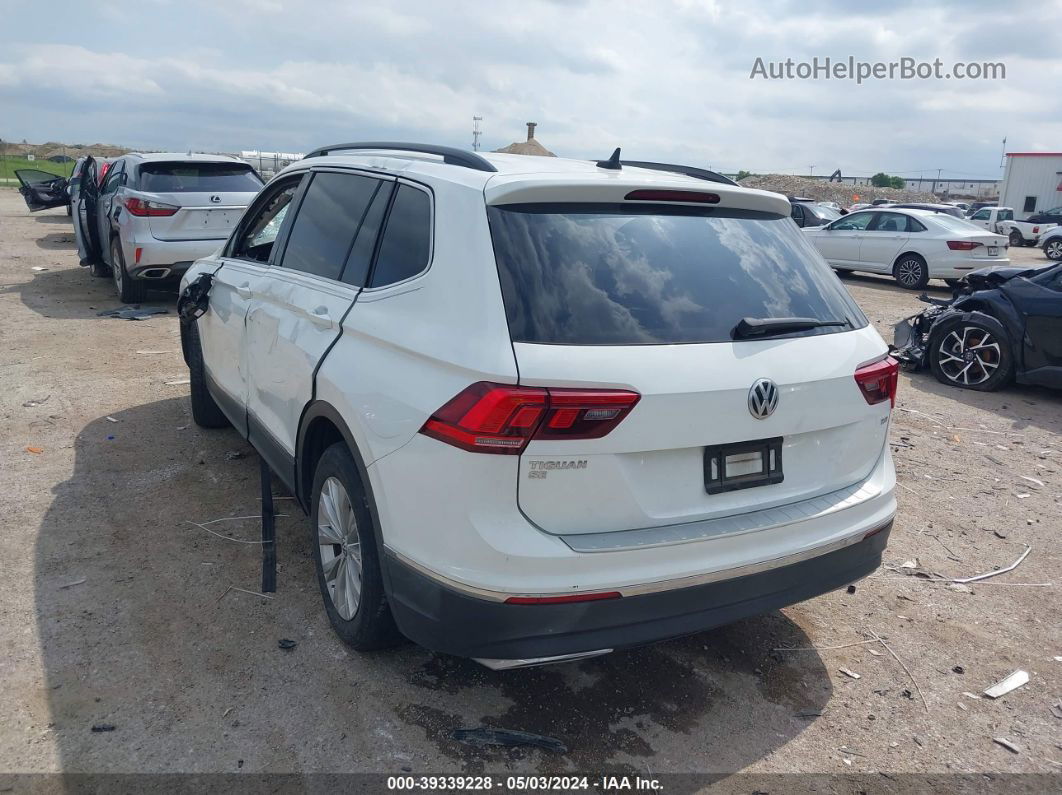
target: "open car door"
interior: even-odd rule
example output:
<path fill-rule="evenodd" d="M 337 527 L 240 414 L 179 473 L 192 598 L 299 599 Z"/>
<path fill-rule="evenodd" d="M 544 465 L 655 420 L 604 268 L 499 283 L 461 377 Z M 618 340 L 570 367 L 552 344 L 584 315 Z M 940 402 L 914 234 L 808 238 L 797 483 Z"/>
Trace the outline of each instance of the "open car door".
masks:
<path fill-rule="evenodd" d="M 69 196 L 67 191 L 68 179 L 57 175 L 33 169 L 24 169 L 13 172 L 20 182 L 19 192 L 23 197 L 29 209 L 34 212 L 45 209 L 64 206 L 69 203 Z"/>
<path fill-rule="evenodd" d="M 101 161 L 89 156 L 84 163 L 79 177 L 77 199 L 74 209 L 74 222 L 78 231 L 79 254 L 83 260 L 90 263 L 98 261 L 100 257 L 99 231 L 96 215 L 99 191 Z"/>

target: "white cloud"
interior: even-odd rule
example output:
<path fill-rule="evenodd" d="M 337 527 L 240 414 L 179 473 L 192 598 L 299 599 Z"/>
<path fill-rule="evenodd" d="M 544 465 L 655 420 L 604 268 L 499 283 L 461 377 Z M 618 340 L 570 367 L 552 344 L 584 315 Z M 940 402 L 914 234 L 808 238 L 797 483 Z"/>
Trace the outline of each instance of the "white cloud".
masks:
<path fill-rule="evenodd" d="M 908 171 L 931 167 L 968 175 L 998 175 L 998 140 L 1027 148 L 1057 138 L 1059 101 L 1047 90 L 1062 78 L 1059 59 L 1027 44 L 1028 32 L 1013 24 L 1014 7 L 994 3 L 888 4 L 757 2 L 610 3 L 521 0 L 352 4 L 338 1 L 244 0 L 236 4 L 191 0 L 114 7 L 89 3 L 71 5 L 67 24 L 34 40 L 37 5 L 26 0 L 8 5 L 6 33 L 0 31 L 0 137 L 105 140 L 159 147 L 303 149 L 331 140 L 398 136 L 468 146 L 473 113 L 484 116 L 485 142 L 493 148 L 522 138 L 524 121 L 538 121 L 541 141 L 560 154 L 583 157 L 606 154 L 619 144 L 630 157 L 680 160 L 724 169 L 859 170 Z M 749 80 L 754 58 L 807 60 L 816 55 L 874 61 L 908 56 L 928 60 L 1004 60 L 1008 71 L 1004 82 L 894 81 L 855 83 Z M 1042 4 L 1036 12 L 1040 30 L 1059 26 L 1062 11 Z"/>

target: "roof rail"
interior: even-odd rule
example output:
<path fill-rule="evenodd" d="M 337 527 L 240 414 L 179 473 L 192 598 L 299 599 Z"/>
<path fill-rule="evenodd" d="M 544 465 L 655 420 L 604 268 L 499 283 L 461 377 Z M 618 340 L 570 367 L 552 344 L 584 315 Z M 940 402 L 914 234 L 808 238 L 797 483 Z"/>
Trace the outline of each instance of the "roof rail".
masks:
<path fill-rule="evenodd" d="M 430 144 L 422 144 L 403 142 L 377 141 L 375 142 L 358 142 L 337 144 L 318 148 L 305 155 L 303 159 L 327 155 L 338 151 L 361 150 L 385 150 L 404 151 L 441 156 L 444 163 L 464 167 L 483 172 L 496 172 L 497 170 L 489 161 L 477 154 L 452 147 Z"/>
<path fill-rule="evenodd" d="M 717 172 L 684 165 L 642 161 L 634 161 L 622 160 L 621 165 L 680 174 L 694 178 L 723 184 L 738 185 L 735 181 Z"/>

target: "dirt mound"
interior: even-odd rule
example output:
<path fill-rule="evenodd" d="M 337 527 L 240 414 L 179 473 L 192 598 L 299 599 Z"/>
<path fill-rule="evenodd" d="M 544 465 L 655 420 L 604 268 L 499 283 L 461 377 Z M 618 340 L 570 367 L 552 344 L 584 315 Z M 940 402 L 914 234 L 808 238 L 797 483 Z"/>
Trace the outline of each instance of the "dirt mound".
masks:
<path fill-rule="evenodd" d="M 788 196 L 797 196 L 810 198 L 819 201 L 832 201 L 845 208 L 856 202 L 869 203 L 876 199 L 886 199 L 899 202 L 940 202 L 932 193 L 902 189 L 876 187 L 824 181 L 789 175 L 768 174 L 749 176 L 739 182 L 744 187 L 772 191 Z"/>

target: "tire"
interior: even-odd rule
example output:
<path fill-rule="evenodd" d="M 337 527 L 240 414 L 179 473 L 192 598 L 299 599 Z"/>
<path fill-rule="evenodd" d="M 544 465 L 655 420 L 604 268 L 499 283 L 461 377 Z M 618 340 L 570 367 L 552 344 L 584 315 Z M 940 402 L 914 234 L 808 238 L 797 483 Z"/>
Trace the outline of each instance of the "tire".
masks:
<path fill-rule="evenodd" d="M 117 293 L 121 301 L 126 304 L 138 304 L 146 301 L 147 285 L 145 281 L 130 278 L 126 270 L 119 237 L 115 236 L 111 241 L 111 257 L 112 263 L 111 272 Z"/>
<path fill-rule="evenodd" d="M 311 537 L 318 582 L 327 615 L 336 634 L 348 645 L 361 652 L 392 646 L 401 641 L 386 598 L 372 517 L 367 505 L 366 495 L 352 456 L 345 443 L 339 442 L 327 448 L 317 464 L 311 495 Z"/>
<path fill-rule="evenodd" d="M 994 391 L 1009 383 L 1013 376 L 1014 364 L 1012 352 L 1005 328 L 994 318 L 983 316 L 964 319 L 958 318 L 933 331 L 929 343 L 929 363 L 934 376 L 943 384 L 978 391 Z"/>
<path fill-rule="evenodd" d="M 190 375 L 190 394 L 193 420 L 198 426 L 211 429 L 227 427 L 230 423 L 207 389 L 201 343 L 197 326 L 193 321 L 187 328 L 187 358 Z"/>
<path fill-rule="evenodd" d="M 1044 244 L 1043 249 L 1046 257 L 1053 261 L 1062 261 L 1062 235 L 1049 240 Z"/>
<path fill-rule="evenodd" d="M 1010 245 L 1016 247 L 1020 246 L 1024 244 L 1024 239 L 1018 229 L 1012 229 L 1008 235 Z"/>
<path fill-rule="evenodd" d="M 929 281 L 928 268 L 925 260 L 918 254 L 904 254 L 896 261 L 893 271 L 894 278 L 901 287 L 912 290 L 925 288 Z"/>
<path fill-rule="evenodd" d="M 69 203 L 66 206 L 66 213 L 68 217 L 72 217 L 72 207 Z"/>

